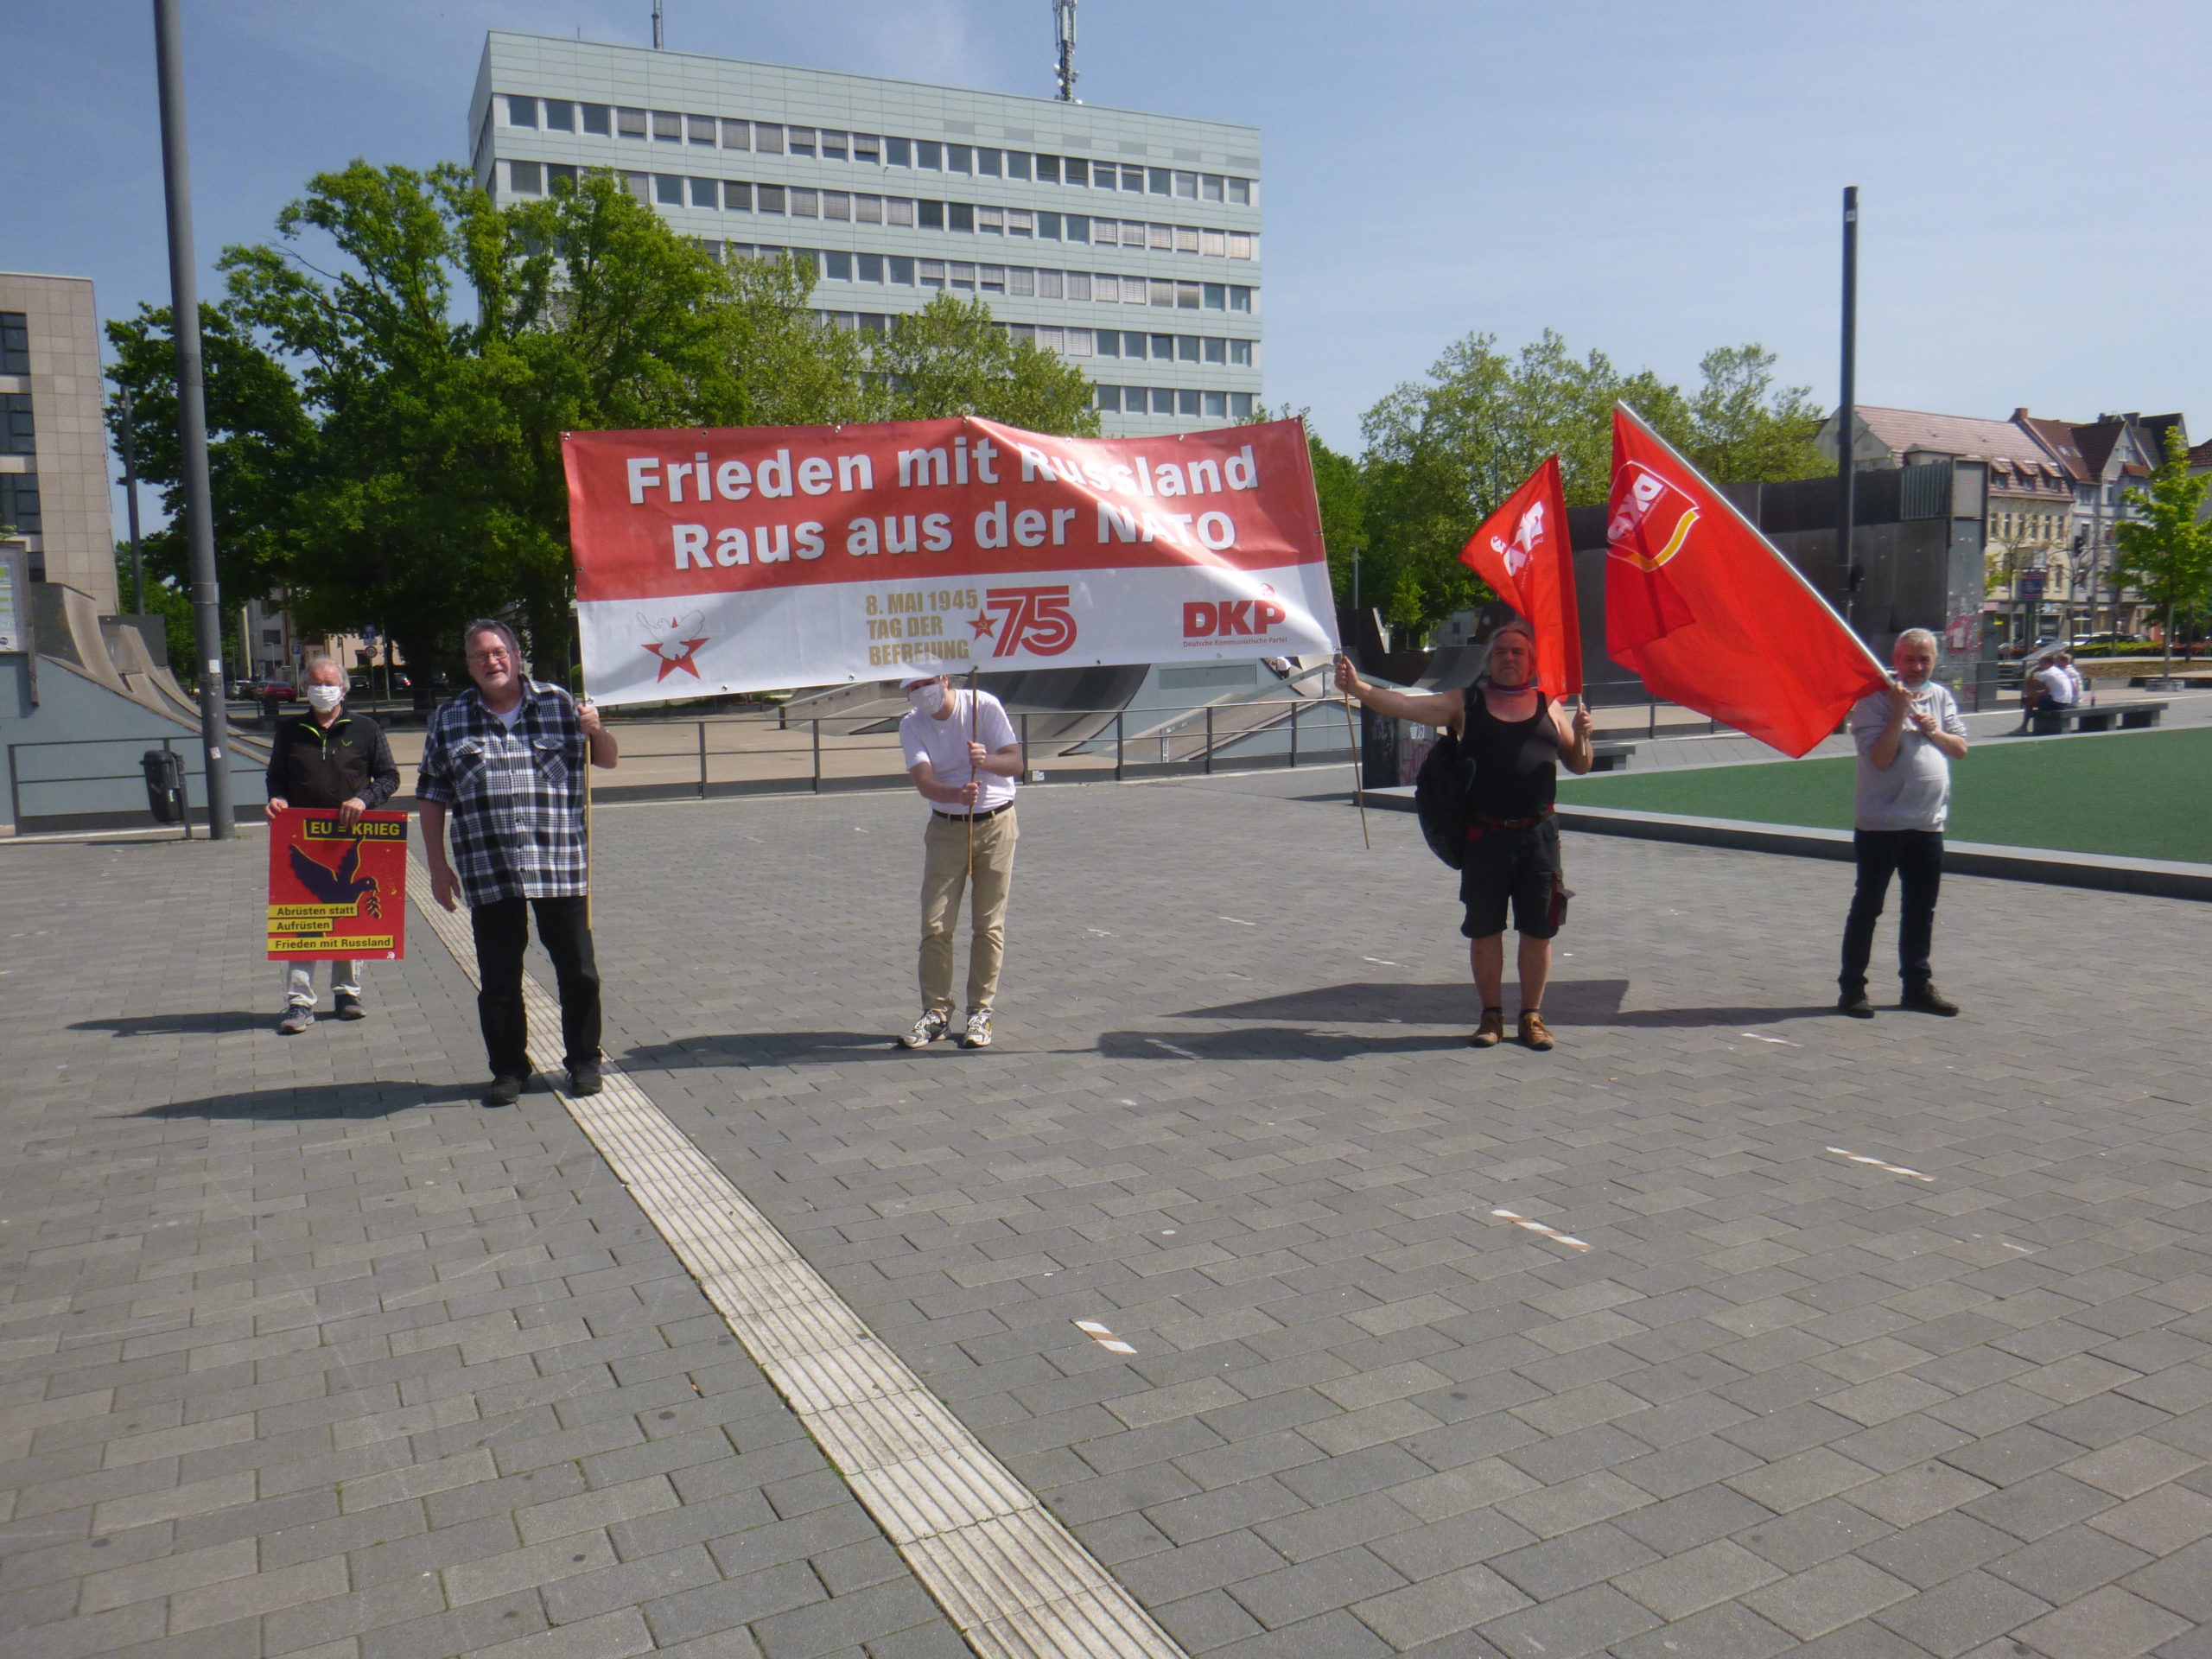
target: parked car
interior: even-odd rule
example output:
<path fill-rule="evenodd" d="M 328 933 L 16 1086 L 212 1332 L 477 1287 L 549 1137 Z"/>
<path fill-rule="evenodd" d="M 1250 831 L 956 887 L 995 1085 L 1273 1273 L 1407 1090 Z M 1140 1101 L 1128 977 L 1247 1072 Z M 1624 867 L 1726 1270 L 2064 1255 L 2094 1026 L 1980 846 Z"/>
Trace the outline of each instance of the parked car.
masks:
<path fill-rule="evenodd" d="M 2093 646 L 2132 645 L 2149 643 L 2145 636 L 2122 631 L 2102 631 L 2077 637 L 2068 642 L 2066 648 L 2074 652 Z"/>

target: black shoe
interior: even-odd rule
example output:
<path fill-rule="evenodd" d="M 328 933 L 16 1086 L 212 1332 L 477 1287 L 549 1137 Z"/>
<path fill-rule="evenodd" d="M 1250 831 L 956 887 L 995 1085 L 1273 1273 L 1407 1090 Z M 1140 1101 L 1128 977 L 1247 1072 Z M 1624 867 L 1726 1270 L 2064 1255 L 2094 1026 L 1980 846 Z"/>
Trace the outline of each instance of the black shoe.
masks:
<path fill-rule="evenodd" d="M 366 1017 L 366 1010 L 359 996 L 347 992 L 337 992 L 334 997 L 334 1011 L 336 1018 L 346 1020 L 358 1020 Z"/>
<path fill-rule="evenodd" d="M 301 1034 L 309 1029 L 315 1022 L 315 1013 L 312 1006 L 290 1005 L 276 1027 L 280 1033 L 289 1035 Z"/>
<path fill-rule="evenodd" d="M 1862 988 L 1858 991 L 1846 992 L 1840 995 L 1837 1006 L 1838 1012 L 1847 1016 L 1860 1019 L 1873 1019 L 1877 1012 Z"/>
<path fill-rule="evenodd" d="M 1901 999 L 1900 1007 L 1905 1009 L 1942 1017 L 1955 1017 L 1961 1013 L 1960 1006 L 1945 997 L 1930 982 L 1907 988 Z"/>
<path fill-rule="evenodd" d="M 513 1105 L 518 1101 L 524 1084 L 522 1078 L 510 1075 L 500 1075 L 493 1079 L 482 1099 L 486 1106 L 502 1107 Z"/>
<path fill-rule="evenodd" d="M 601 1068 L 597 1062 L 586 1062 L 569 1068 L 569 1086 L 567 1091 L 573 1098 L 597 1095 L 602 1089 L 602 1078 Z"/>

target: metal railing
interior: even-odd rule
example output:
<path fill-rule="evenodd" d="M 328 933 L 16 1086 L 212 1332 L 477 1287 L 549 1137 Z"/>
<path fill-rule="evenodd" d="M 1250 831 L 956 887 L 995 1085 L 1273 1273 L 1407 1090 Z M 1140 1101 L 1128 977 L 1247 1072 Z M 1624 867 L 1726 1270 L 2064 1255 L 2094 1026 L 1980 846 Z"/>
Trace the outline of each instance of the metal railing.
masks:
<path fill-rule="evenodd" d="M 1357 747 L 1340 702 L 1295 697 L 1137 708 L 1014 710 L 1025 777 L 1046 775 L 1061 783 L 1348 763 Z M 701 718 L 609 720 L 622 751 L 620 772 L 595 781 L 595 792 L 605 797 L 710 797 L 749 793 L 814 792 L 909 786 L 898 730 L 903 707 L 794 719 L 785 710 Z"/>

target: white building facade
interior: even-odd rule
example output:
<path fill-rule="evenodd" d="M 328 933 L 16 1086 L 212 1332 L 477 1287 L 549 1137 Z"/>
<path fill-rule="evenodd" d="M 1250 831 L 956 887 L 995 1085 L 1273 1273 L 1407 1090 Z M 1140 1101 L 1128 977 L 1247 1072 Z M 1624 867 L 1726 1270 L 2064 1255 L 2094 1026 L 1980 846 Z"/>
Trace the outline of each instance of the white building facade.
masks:
<path fill-rule="evenodd" d="M 1262 396 L 1260 132 L 1250 127 L 618 45 L 496 31 L 488 35 L 468 118 L 476 177 L 502 204 L 541 195 L 580 170 L 610 168 L 682 233 L 724 258 L 798 254 L 816 266 L 815 306 L 842 327 L 878 330 L 942 292 L 984 299 L 1002 326 L 1072 361 L 1091 379 L 1105 434 L 1135 435 L 1217 426 L 1252 413 Z"/>

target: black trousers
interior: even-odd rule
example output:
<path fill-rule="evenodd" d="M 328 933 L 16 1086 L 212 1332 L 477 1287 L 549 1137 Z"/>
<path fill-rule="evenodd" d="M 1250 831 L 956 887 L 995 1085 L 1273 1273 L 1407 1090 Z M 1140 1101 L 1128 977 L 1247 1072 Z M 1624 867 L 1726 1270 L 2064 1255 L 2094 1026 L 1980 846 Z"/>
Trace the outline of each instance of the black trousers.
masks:
<path fill-rule="evenodd" d="M 600 983 L 585 897 L 526 899 L 517 897 L 472 907 L 471 917 L 480 974 L 479 1015 L 493 1076 L 530 1077 L 523 979 L 530 909 L 535 909 L 539 939 L 554 965 L 561 1004 L 565 1065 L 570 1067 L 601 1058 L 601 1008 Z"/>
<path fill-rule="evenodd" d="M 1930 953 L 1944 843 L 1942 831 L 1922 830 L 1859 831 L 1853 833 L 1858 880 L 1845 931 L 1840 985 L 1847 995 L 1865 991 L 1876 925 L 1882 914 L 1892 875 L 1898 877 L 1901 893 L 1898 944 L 1900 979 L 1908 991 L 1926 986 L 1931 979 Z"/>

